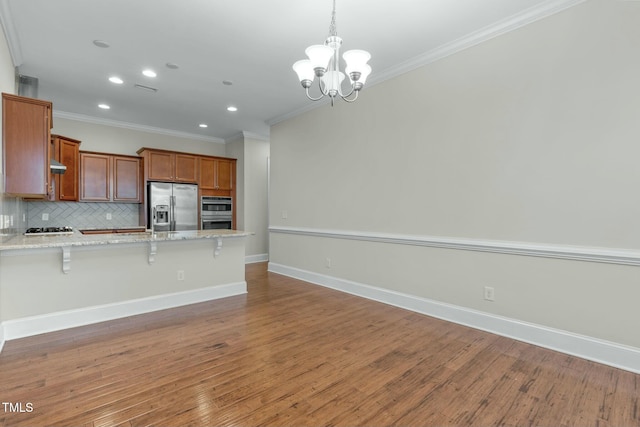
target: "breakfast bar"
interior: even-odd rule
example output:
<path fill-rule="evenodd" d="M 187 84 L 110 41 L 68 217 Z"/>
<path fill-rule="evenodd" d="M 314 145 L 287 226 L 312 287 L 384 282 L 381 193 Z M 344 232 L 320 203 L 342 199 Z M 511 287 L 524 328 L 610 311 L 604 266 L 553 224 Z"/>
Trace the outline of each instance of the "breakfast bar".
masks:
<path fill-rule="evenodd" d="M 83 234 L 76 230 L 71 235 L 51 235 L 37 236 L 17 235 L 6 239 L 0 246 L 0 319 L 4 340 L 12 339 L 184 305 L 247 293 L 244 274 L 245 238 L 252 233 L 233 230 L 192 230 L 194 231 L 111 233 Z"/>

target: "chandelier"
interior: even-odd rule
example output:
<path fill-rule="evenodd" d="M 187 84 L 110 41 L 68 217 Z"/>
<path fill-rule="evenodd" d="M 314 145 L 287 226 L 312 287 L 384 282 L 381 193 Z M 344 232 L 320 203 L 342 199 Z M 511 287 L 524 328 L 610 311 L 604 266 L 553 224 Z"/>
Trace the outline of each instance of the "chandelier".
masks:
<path fill-rule="evenodd" d="M 342 55 L 346 64 L 345 73 L 340 71 L 339 51 L 343 40 L 337 36 L 336 27 L 336 15 L 335 0 L 333 0 L 333 9 L 329 31 L 329 35 L 325 41 L 324 45 L 313 45 L 307 48 L 305 52 L 309 59 L 297 61 L 293 67 L 308 98 L 313 101 L 318 101 L 326 96 L 330 98 L 332 107 L 337 96 L 348 102 L 356 101 L 359 92 L 364 85 L 368 76 L 371 72 L 371 67 L 366 63 L 372 56 L 365 50 L 349 50 Z M 312 97 L 309 90 L 315 77 L 318 77 L 320 94 L 317 98 Z M 347 73 L 350 83 L 348 93 L 344 94 L 342 83 Z"/>

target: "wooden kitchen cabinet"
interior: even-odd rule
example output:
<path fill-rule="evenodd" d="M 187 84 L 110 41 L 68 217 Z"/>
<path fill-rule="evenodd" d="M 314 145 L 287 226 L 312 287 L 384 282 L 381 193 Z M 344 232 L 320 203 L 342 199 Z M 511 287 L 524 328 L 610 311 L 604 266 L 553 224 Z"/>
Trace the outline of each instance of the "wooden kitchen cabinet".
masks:
<path fill-rule="evenodd" d="M 133 156 L 114 155 L 106 153 L 80 152 L 81 171 L 80 176 L 80 201 L 89 202 L 107 202 L 138 203 L 142 202 L 142 183 L 141 158 Z"/>
<path fill-rule="evenodd" d="M 199 184 L 201 189 L 206 190 L 215 190 L 230 191 L 233 189 L 235 178 L 235 160 L 231 159 L 200 157 L 200 175 Z"/>
<path fill-rule="evenodd" d="M 107 202 L 111 201 L 111 156 L 107 154 L 86 152 L 80 152 L 80 201 L 101 202 Z"/>
<path fill-rule="evenodd" d="M 198 174 L 197 171 L 197 157 L 194 155 L 163 150 L 143 148 L 137 152 L 145 159 L 147 180 L 157 181 L 180 182 L 196 183 Z"/>
<path fill-rule="evenodd" d="M 52 158 L 66 166 L 66 170 L 64 174 L 52 174 L 55 183 L 53 193 L 50 198 L 51 200 L 62 201 L 77 201 L 79 197 L 79 173 L 80 165 L 79 148 L 81 141 L 58 135 L 51 135 L 51 142 Z"/>
<path fill-rule="evenodd" d="M 142 154 L 139 150 L 138 154 L 142 155 L 145 159 L 145 163 L 147 170 L 147 176 L 149 180 L 172 181 L 174 176 L 175 154 L 170 152 L 162 151 L 146 151 Z"/>
<path fill-rule="evenodd" d="M 175 153 L 175 180 L 181 182 L 197 183 L 197 160 L 196 156 L 187 154 L 179 153 Z"/>
<path fill-rule="evenodd" d="M 3 118 L 2 133 L 5 182 L 4 192 L 14 196 L 33 198 L 47 198 L 51 191 L 50 162 L 50 132 L 52 125 L 52 103 L 46 101 L 2 93 L 2 112 Z"/>
<path fill-rule="evenodd" d="M 112 202 L 140 203 L 142 200 L 142 173 L 141 160 L 139 157 L 127 156 L 112 156 L 113 178 L 113 187 Z"/>

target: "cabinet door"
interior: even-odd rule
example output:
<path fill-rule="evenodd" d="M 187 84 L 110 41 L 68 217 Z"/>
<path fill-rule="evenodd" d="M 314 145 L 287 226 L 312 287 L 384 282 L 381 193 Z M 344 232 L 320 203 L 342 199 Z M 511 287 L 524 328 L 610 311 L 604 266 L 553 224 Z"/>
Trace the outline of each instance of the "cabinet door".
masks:
<path fill-rule="evenodd" d="M 141 176 L 140 159 L 129 157 L 125 157 L 113 156 L 113 202 L 141 203 Z"/>
<path fill-rule="evenodd" d="M 227 160 L 218 159 L 216 162 L 216 189 L 223 190 L 233 190 L 233 183 L 234 179 L 233 174 L 234 168 L 233 161 Z"/>
<path fill-rule="evenodd" d="M 201 189 L 215 189 L 216 182 L 215 177 L 215 159 L 202 157 L 199 160 L 199 185 Z"/>
<path fill-rule="evenodd" d="M 111 180 L 111 156 L 107 155 L 92 153 L 80 153 L 80 163 L 81 167 L 80 176 L 80 201 L 103 201 L 107 202 L 111 200 L 110 182 Z"/>
<path fill-rule="evenodd" d="M 197 160 L 196 156 L 176 153 L 175 156 L 175 178 L 177 181 L 194 183 L 197 182 Z"/>
<path fill-rule="evenodd" d="M 51 103 L 44 101 L 6 94 L 2 94 L 2 102 L 3 124 L 2 128 L 4 172 L 5 176 L 5 192 L 16 196 L 45 198 L 50 192 L 50 139 L 51 117 Z"/>
<path fill-rule="evenodd" d="M 175 154 L 173 153 L 149 151 L 147 159 L 149 163 L 148 168 L 148 180 L 161 180 L 172 181 L 174 178 L 174 174 Z"/>
<path fill-rule="evenodd" d="M 66 166 L 66 170 L 64 174 L 59 175 L 55 175 L 56 182 L 57 200 L 64 201 L 78 201 L 79 173 L 79 142 L 57 137 L 54 146 L 56 152 L 55 157 L 59 162 Z"/>

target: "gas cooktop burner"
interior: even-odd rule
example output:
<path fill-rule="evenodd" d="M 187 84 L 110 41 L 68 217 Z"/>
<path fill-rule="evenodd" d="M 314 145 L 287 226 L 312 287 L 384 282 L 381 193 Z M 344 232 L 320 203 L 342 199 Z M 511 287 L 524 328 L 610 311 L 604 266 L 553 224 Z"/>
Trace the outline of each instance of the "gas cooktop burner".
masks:
<path fill-rule="evenodd" d="M 64 235 L 73 234 L 73 230 L 72 227 L 35 227 L 33 228 L 28 228 L 24 234 L 27 236 L 42 235 Z"/>

